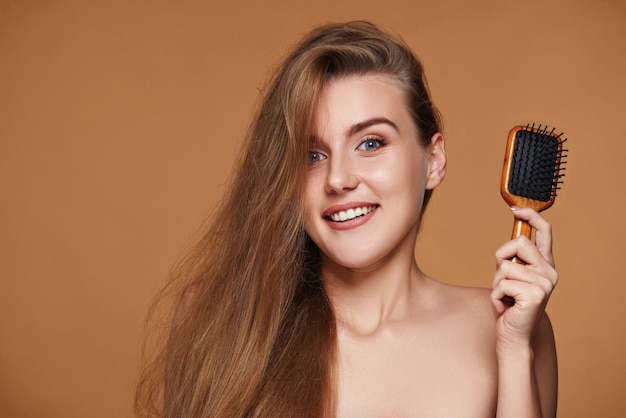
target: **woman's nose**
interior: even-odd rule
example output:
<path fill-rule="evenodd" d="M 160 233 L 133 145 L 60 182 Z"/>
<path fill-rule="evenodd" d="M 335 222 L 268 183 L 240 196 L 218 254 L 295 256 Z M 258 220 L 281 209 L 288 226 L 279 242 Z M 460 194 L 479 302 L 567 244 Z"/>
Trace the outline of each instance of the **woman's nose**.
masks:
<path fill-rule="evenodd" d="M 326 192 L 332 194 L 342 193 L 356 188 L 359 182 L 359 178 L 351 163 L 345 159 L 331 158 L 331 162 L 330 160 L 326 181 Z"/>

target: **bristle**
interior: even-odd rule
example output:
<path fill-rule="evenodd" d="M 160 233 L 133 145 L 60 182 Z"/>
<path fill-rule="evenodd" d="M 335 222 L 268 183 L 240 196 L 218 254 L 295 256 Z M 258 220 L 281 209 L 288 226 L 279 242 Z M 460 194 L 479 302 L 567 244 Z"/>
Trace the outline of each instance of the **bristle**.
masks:
<path fill-rule="evenodd" d="M 536 128 L 533 124 L 521 129 L 516 133 L 513 155 L 511 163 L 511 172 L 508 185 L 509 190 L 512 194 L 535 200 L 546 202 L 555 196 L 563 177 L 561 164 L 563 164 L 565 155 L 561 145 L 567 139 L 561 139 L 562 133 L 554 135 L 554 127 L 550 132 L 548 127 L 540 125 Z"/>

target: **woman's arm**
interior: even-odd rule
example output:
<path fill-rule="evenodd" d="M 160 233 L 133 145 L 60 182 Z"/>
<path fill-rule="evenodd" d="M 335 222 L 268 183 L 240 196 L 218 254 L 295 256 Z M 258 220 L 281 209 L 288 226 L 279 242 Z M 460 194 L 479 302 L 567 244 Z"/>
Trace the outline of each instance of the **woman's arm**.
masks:
<path fill-rule="evenodd" d="M 551 228 L 549 223 L 533 210 L 516 208 L 512 211 L 516 217 L 527 220 L 536 231 L 535 245 L 524 236 L 508 242 L 496 251 L 497 267 L 493 285 L 492 300 L 497 314 L 496 333 L 496 343 L 499 373 L 497 417 L 556 417 L 557 390 L 557 371 L 556 354 L 553 333 L 545 308 L 551 293 L 558 280 L 553 261 Z M 515 299 L 515 303 L 512 307 L 501 300 L 506 296 Z M 526 263 L 521 265 L 510 260 L 515 256 Z"/>

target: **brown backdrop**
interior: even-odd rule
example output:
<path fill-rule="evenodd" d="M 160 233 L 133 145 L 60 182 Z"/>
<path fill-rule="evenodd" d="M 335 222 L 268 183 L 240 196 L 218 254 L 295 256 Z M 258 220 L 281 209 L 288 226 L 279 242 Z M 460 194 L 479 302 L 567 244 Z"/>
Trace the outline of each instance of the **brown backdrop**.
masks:
<path fill-rule="evenodd" d="M 490 286 L 494 249 L 509 237 L 512 219 L 498 191 L 506 134 L 513 125 L 530 121 L 554 125 L 567 133 L 570 151 L 565 186 L 547 217 L 553 222 L 561 281 L 548 308 L 556 330 L 560 363 L 560 417 L 618 416 L 625 409 L 626 353 L 623 262 L 625 245 L 624 191 L 626 147 L 622 125 L 626 101 L 626 8 L 623 1 L 502 2 L 337 0 L 240 2 L 160 1 L 2 1 L 0 7 L 0 415 L 4 417 L 131 417 L 132 388 L 136 379 L 139 335 L 148 302 L 220 193 L 263 81 L 271 67 L 306 29 L 321 22 L 366 18 L 396 29 L 418 52 L 425 63 L 434 97 L 445 117 L 450 169 L 430 208 L 417 251 L 426 272 L 442 280 L 465 285 Z"/>

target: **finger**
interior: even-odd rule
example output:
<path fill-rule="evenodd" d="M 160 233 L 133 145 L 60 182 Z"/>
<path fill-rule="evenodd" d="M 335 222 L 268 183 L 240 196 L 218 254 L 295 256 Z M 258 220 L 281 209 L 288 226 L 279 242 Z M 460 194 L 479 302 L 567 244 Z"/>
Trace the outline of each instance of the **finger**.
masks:
<path fill-rule="evenodd" d="M 512 259 L 516 256 L 527 264 L 540 264 L 546 261 L 541 253 L 534 243 L 533 243 L 525 236 L 520 236 L 502 245 L 496 252 L 496 265 L 499 266 L 502 261 Z"/>
<path fill-rule="evenodd" d="M 492 290 L 491 297 L 494 302 L 494 306 L 506 296 L 512 297 L 515 301 L 516 306 L 528 308 L 534 306 L 541 306 L 545 305 L 551 293 L 550 291 L 547 291 L 539 286 L 514 280 L 503 280 Z"/>
<path fill-rule="evenodd" d="M 498 248 L 495 253 L 497 267 L 504 261 L 511 259 L 518 254 L 518 249 L 522 240 L 529 240 L 524 235 L 513 240 L 508 241 Z"/>
<path fill-rule="evenodd" d="M 558 275 L 554 269 L 548 266 L 544 269 L 535 269 L 531 266 L 519 264 L 508 260 L 504 260 L 496 271 L 492 284 L 492 288 L 498 287 L 501 282 L 505 280 L 522 282 L 537 286 L 550 294 L 558 281 Z"/>
<path fill-rule="evenodd" d="M 509 308 L 515 305 L 515 297 L 521 293 L 521 289 L 514 289 L 513 286 L 508 286 L 499 284 L 492 289 L 491 296 L 492 304 L 495 310 L 499 315 L 505 312 Z"/>

